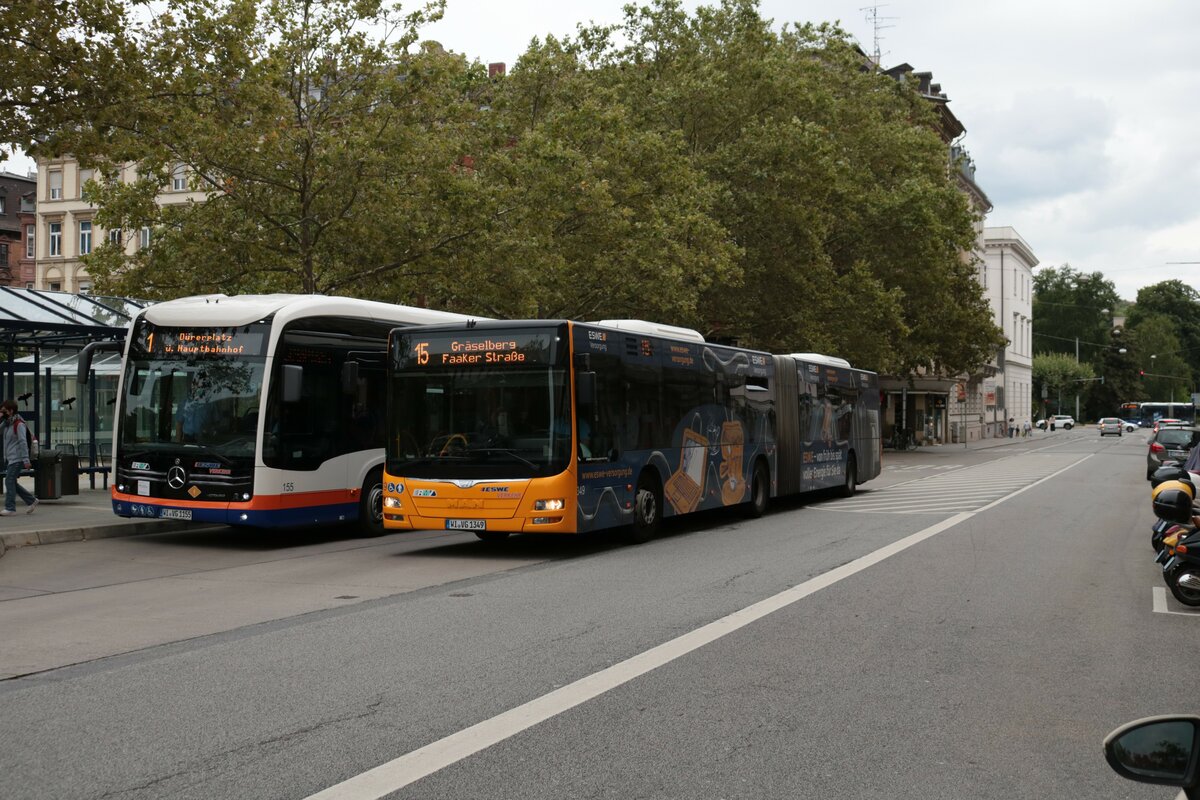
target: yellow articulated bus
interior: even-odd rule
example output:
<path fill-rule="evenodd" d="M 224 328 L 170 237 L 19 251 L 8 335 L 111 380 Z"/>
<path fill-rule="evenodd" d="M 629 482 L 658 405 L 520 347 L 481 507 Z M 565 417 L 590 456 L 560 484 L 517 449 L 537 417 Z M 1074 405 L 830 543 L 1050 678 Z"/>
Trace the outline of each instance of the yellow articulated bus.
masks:
<path fill-rule="evenodd" d="M 594 323 L 562 321 L 472 322 L 396 329 L 389 339 L 387 425 L 383 512 L 385 529 L 467 530 L 488 541 L 518 533 L 574 533 L 618 528 L 633 542 L 652 538 L 663 518 L 738 504 L 755 516 L 763 514 L 772 496 L 839 487 L 846 495 L 881 471 L 878 376 L 853 368 L 845 360 L 814 354 L 777 355 L 708 343 L 695 331 L 633 320 L 613 320 Z"/>

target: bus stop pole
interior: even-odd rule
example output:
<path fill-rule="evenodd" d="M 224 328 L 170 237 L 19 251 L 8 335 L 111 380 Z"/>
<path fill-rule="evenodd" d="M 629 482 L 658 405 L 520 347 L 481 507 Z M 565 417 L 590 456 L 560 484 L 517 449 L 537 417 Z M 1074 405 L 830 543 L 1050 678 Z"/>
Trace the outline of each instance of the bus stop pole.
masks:
<path fill-rule="evenodd" d="M 88 403 L 90 411 L 88 428 L 89 448 L 89 466 L 93 469 L 89 469 L 89 484 L 91 489 L 95 489 L 95 472 L 97 448 L 96 433 L 97 412 L 96 407 L 96 371 L 91 369 L 88 383 L 89 389 L 89 399 Z M 104 483 L 107 485 L 107 476 Z"/>

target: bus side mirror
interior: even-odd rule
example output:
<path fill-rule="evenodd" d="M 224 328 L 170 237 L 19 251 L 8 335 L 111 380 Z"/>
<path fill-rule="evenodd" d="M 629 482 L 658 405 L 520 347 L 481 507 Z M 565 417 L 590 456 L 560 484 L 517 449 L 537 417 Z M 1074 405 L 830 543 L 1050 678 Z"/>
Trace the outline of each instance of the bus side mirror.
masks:
<path fill-rule="evenodd" d="M 359 372 L 359 363 L 354 360 L 348 360 L 343 363 L 341 374 L 341 385 L 343 394 L 352 395 L 356 393 L 358 388 Z"/>
<path fill-rule="evenodd" d="M 96 341 L 86 345 L 81 349 L 77 361 L 77 382 L 81 385 L 88 384 L 94 353 L 98 351 L 122 352 L 123 341 Z"/>
<path fill-rule="evenodd" d="M 303 367 L 299 365 L 285 364 L 281 368 L 282 389 L 281 398 L 283 403 L 295 403 L 300 401 L 302 397 Z"/>
<path fill-rule="evenodd" d="M 596 373 L 592 372 L 576 372 L 576 387 L 577 407 L 593 408 L 596 404 Z"/>

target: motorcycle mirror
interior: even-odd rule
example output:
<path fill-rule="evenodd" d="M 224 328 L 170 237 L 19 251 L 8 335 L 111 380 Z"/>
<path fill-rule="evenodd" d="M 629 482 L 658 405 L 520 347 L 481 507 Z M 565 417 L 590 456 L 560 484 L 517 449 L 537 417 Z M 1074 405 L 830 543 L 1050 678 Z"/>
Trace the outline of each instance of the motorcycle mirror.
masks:
<path fill-rule="evenodd" d="M 1200 750 L 1200 716 L 1186 715 L 1170 715 L 1145 718 L 1128 723 L 1111 732 L 1104 740 L 1105 757 L 1112 769 L 1124 778 L 1138 782 L 1181 787 L 1188 800 L 1200 800 L 1198 765 Z"/>

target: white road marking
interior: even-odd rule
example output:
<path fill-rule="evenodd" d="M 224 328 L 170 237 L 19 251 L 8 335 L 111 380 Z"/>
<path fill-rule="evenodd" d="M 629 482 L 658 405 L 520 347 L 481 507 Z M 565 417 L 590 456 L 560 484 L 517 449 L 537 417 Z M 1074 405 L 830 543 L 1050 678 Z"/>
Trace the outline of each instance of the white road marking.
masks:
<path fill-rule="evenodd" d="M 952 472 L 939 472 L 919 479 L 859 493 L 854 497 L 822 504 L 822 510 L 850 513 L 876 513 L 901 514 L 938 513 L 977 509 L 1014 491 L 1033 484 L 1047 474 L 1078 457 L 1073 453 L 1018 453 Z"/>
<path fill-rule="evenodd" d="M 376 800 L 577 706 L 734 632 L 954 527 L 979 513 L 1057 476 L 1092 457 L 1088 455 L 977 511 L 960 513 L 793 587 L 503 713 L 478 723 L 312 795 L 306 800 Z"/>
<path fill-rule="evenodd" d="M 1152 609 L 1154 613 L 1170 614 L 1183 616 L 1200 617 L 1200 611 L 1174 611 L 1169 609 L 1167 598 L 1167 592 L 1166 588 L 1160 586 L 1152 587 L 1153 601 Z"/>

